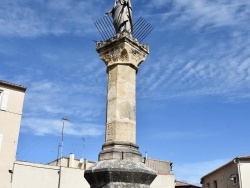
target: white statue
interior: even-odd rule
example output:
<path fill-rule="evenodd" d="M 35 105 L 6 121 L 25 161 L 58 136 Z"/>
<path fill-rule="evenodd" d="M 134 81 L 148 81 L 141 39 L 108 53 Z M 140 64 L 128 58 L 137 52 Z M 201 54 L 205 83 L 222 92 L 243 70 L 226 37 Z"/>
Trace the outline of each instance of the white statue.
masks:
<path fill-rule="evenodd" d="M 119 33 L 125 31 L 125 30 L 131 33 L 132 33 L 133 28 L 132 25 L 132 8 L 130 0 L 115 0 L 115 3 L 112 9 L 106 13 L 107 15 L 111 13 L 112 13 L 114 28 L 115 26 L 116 33 Z"/>

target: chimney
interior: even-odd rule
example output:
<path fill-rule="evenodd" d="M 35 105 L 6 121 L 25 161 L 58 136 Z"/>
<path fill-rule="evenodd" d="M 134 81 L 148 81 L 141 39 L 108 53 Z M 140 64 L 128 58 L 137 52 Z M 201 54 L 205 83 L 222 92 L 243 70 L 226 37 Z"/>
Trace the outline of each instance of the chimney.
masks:
<path fill-rule="evenodd" d="M 74 161 L 75 163 L 75 158 L 73 153 L 71 153 L 69 159 L 69 167 L 75 167 Z"/>

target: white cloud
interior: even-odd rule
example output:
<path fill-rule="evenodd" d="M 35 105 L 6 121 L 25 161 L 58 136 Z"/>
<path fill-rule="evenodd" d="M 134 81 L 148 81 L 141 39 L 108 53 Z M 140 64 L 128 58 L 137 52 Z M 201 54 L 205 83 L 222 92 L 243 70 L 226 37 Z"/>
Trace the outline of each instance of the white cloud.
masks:
<path fill-rule="evenodd" d="M 64 116 L 66 116 L 72 121 L 65 130 L 65 134 L 75 135 L 79 136 L 83 134 L 85 135 L 96 136 L 104 133 L 100 127 L 104 127 L 104 118 L 101 122 L 98 119 L 101 115 L 104 116 L 105 108 L 105 103 L 100 103 L 99 100 L 92 96 L 93 94 L 100 95 L 94 93 L 99 90 L 93 86 L 84 85 L 78 84 L 73 84 L 65 88 L 65 84 L 63 83 L 44 80 L 38 82 L 34 80 L 27 90 L 25 99 L 24 114 L 22 124 L 22 131 L 29 131 L 35 134 L 41 135 L 52 134 L 59 134 L 61 124 L 57 121 Z"/>
<path fill-rule="evenodd" d="M 22 131 L 26 131 L 31 132 L 36 135 L 41 135 L 39 136 L 48 135 L 60 135 L 62 131 L 62 125 L 63 125 L 62 121 L 61 121 L 54 119 L 34 118 L 24 118 L 22 122 Z M 99 136 L 103 134 L 104 130 L 104 126 L 96 124 L 88 123 L 85 122 L 76 124 L 71 122 L 65 121 L 64 125 L 64 134 L 76 136 Z"/>
<path fill-rule="evenodd" d="M 0 16 L 0 35 L 5 36 L 33 37 L 51 34 L 55 35 L 59 35 L 71 33 L 82 35 L 82 33 L 86 33 L 91 32 L 92 28 L 94 28 L 94 25 L 90 17 L 93 16 L 98 12 L 92 10 L 99 7 L 95 6 L 96 1 L 70 1 L 66 0 L 54 1 L 48 1 L 48 2 L 39 0 L 33 1 L 32 0 L 20 1 L 15 0 L 11 1 L 2 0 L 0 4 L 1 5 Z"/>
<path fill-rule="evenodd" d="M 168 19 L 168 24 L 161 24 L 161 26 L 166 25 L 165 29 L 169 29 L 171 25 L 172 26 L 176 26 L 191 25 L 195 30 L 204 27 L 219 27 L 228 26 L 247 27 L 248 22 L 250 14 L 249 11 L 250 5 L 249 1 L 245 0 L 236 1 L 228 0 L 219 0 L 215 1 L 207 0 L 159 0 L 155 1 L 152 1 L 148 6 L 153 9 L 157 9 L 159 11 L 153 11 L 157 14 L 152 14 L 157 20 L 161 20 L 165 23 Z M 163 7 L 167 11 L 161 11 Z M 164 29 L 163 27 L 160 29 Z"/>
<path fill-rule="evenodd" d="M 169 99 L 175 97 L 179 97 L 192 96 L 196 97 L 203 96 L 220 96 L 224 98 L 224 101 L 236 101 L 242 99 L 246 100 L 250 91 L 250 87 L 249 83 L 250 79 L 250 60 L 249 56 L 250 52 L 250 39 L 243 29 L 241 32 L 232 30 L 224 33 L 224 39 L 213 35 L 216 39 L 210 37 L 195 40 L 196 44 L 191 46 L 189 49 L 174 49 L 176 53 L 171 53 L 172 46 L 168 45 L 162 46 L 158 51 L 159 55 L 154 55 L 154 58 L 149 60 L 153 63 L 144 67 L 140 75 L 139 73 L 138 86 L 139 97 L 159 99 Z M 217 33 L 224 32 L 219 30 Z M 198 34 L 194 36 L 200 37 Z"/>
<path fill-rule="evenodd" d="M 219 160 L 206 161 L 202 162 L 188 163 L 174 163 L 173 168 L 176 180 L 183 181 L 187 182 L 191 184 L 200 185 L 200 179 L 205 175 L 230 161 L 229 159 L 217 159 Z"/>

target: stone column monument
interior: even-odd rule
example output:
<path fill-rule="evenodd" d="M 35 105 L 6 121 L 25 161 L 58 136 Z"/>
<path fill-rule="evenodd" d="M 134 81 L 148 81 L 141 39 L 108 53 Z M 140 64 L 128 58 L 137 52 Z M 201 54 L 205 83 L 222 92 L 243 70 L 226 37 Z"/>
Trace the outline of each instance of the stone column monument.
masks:
<path fill-rule="evenodd" d="M 120 31 L 116 25 L 116 35 L 112 38 L 106 41 L 97 43 L 97 51 L 107 67 L 108 79 L 107 104 L 106 115 L 106 135 L 105 142 L 99 155 L 99 162 L 86 171 L 84 175 L 86 179 L 92 188 L 149 188 L 156 175 L 156 173 L 145 165 L 142 161 L 142 156 L 138 149 L 139 148 L 136 144 L 136 74 L 141 63 L 145 60 L 149 50 L 148 46 L 139 44 L 136 39 L 133 39 L 131 32 L 125 29 L 127 27 L 120 27 Z M 115 15 L 120 13 L 113 13 L 121 0 L 116 0 L 114 8 L 110 11 Z M 129 0 L 128 3 L 126 6 L 131 4 Z"/>
<path fill-rule="evenodd" d="M 107 108 L 106 125 L 106 141 L 99 156 L 99 160 L 107 160 L 114 159 L 121 160 L 126 159 L 138 162 L 142 162 L 142 157 L 138 150 L 138 146 L 136 144 L 136 73 L 140 64 L 144 61 L 148 53 L 148 46 L 139 44 L 130 37 L 129 33 L 123 32 L 123 33 L 112 39 L 103 43 L 97 43 L 97 50 L 100 54 L 100 58 L 104 61 L 107 66 L 108 80 Z"/>

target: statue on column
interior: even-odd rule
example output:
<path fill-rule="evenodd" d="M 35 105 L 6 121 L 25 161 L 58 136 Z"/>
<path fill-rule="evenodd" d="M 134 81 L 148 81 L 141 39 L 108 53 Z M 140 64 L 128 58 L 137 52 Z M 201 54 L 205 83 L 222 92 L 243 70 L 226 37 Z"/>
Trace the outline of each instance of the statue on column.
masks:
<path fill-rule="evenodd" d="M 132 8 L 130 0 L 115 0 L 115 3 L 112 9 L 105 14 L 107 15 L 112 14 L 113 20 L 113 24 L 116 31 L 116 33 L 120 33 L 124 31 L 126 31 L 130 33 L 132 33 L 133 29 L 132 22 Z"/>

